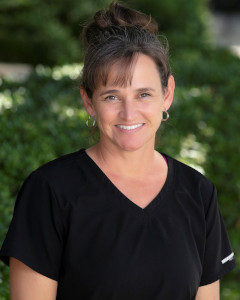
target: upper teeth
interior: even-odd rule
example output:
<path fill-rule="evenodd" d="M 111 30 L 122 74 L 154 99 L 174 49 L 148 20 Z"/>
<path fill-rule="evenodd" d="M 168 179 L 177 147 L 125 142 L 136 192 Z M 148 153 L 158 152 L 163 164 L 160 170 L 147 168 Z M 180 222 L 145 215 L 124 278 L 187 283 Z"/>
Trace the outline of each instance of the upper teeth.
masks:
<path fill-rule="evenodd" d="M 135 129 L 143 125 L 142 123 L 140 124 L 128 126 L 122 125 L 116 125 L 119 127 L 123 129 L 130 130 Z"/>

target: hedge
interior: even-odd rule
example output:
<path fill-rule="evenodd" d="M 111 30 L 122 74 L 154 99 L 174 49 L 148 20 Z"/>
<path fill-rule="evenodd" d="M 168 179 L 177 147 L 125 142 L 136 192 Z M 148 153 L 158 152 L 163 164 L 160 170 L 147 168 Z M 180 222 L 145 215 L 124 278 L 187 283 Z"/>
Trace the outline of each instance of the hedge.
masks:
<path fill-rule="evenodd" d="M 171 62 L 176 82 L 175 102 L 170 110 L 170 119 L 161 126 L 158 137 L 157 148 L 193 166 L 202 172 L 215 183 L 218 191 L 219 203 L 238 263 L 234 271 L 223 278 L 221 286 L 221 300 L 239 300 L 240 256 L 240 171 L 239 164 L 240 142 L 240 123 L 238 119 L 240 112 L 239 89 L 240 67 L 240 59 L 225 49 L 211 46 L 204 21 L 207 14 L 202 1 L 198 0 L 187 2 L 180 0 L 160 2 L 156 1 L 131 0 L 132 6 L 144 11 L 148 11 L 158 18 L 161 31 L 169 37 Z M 66 37 L 64 44 L 59 37 L 59 48 L 52 51 L 68 51 L 64 54 L 46 55 L 47 51 L 36 55 L 37 59 L 31 63 L 36 64 L 35 72 L 24 82 L 15 82 L 0 80 L 0 184 L 0 245 L 3 240 L 10 222 L 16 195 L 24 179 L 29 173 L 40 165 L 54 158 L 92 144 L 94 139 L 85 124 L 87 116 L 82 106 L 75 76 L 81 69 L 78 53 L 68 57 L 70 49 L 76 49 L 78 41 L 70 26 L 66 28 L 62 25 L 65 29 L 60 33 Z M 9 300 L 8 269 L 0 262 L 0 300 Z M 72 61 L 79 62 L 76 66 L 48 67 L 37 64 L 45 60 L 51 65 Z M 34 1 L 1 1 L 0 10 L 1 15 L 2 3 L 16 7 L 16 3 L 24 3 L 31 6 Z M 85 17 L 95 11 L 94 1 L 90 1 L 82 13 Z M 71 0 L 68 12 L 75 15 L 66 21 L 77 19 L 78 11 L 74 10 L 76 3 Z M 10 49 L 18 60 L 15 42 Z M 54 2 L 55 6 L 62 5 L 66 10 L 66 1 Z M 67 35 L 76 45 L 69 47 Z M 54 46 L 50 35 L 45 42 Z M 42 1 L 46 9 L 48 1 Z M 76 21 L 71 21 L 73 27 Z M 29 38 L 25 36 L 24 43 Z M 2 33 L 0 28 L 0 38 Z"/>

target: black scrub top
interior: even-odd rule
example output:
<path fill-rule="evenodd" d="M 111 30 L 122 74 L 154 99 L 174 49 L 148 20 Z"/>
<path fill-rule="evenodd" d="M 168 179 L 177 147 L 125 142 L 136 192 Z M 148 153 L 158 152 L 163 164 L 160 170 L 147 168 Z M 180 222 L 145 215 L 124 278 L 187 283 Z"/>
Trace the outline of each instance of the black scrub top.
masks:
<path fill-rule="evenodd" d="M 87 154 L 83 148 L 80 151 L 63 156 L 42 166 L 30 174 L 24 183 L 18 195 L 11 224 L 0 253 L 2 260 L 8 264 L 10 256 L 15 257 L 34 270 L 58 282 L 57 300 L 161 300 L 186 300 L 195 299 L 198 287 L 218 280 L 235 266 L 235 260 L 217 203 L 216 189 L 212 183 L 197 171 L 166 155 L 168 163 L 168 176 L 162 189 L 147 207 L 141 208 L 121 193 Z"/>

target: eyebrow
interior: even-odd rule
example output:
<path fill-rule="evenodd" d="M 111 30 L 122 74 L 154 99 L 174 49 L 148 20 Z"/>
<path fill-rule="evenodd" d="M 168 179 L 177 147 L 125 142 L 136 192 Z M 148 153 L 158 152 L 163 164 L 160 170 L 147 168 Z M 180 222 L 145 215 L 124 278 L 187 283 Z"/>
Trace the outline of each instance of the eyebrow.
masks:
<path fill-rule="evenodd" d="M 120 91 L 116 90 L 112 89 L 113 90 L 108 90 L 101 93 L 100 92 L 100 96 L 102 96 L 108 94 L 114 93 L 118 93 Z"/>
<path fill-rule="evenodd" d="M 141 92 L 143 92 L 150 91 L 155 92 L 155 89 L 148 87 L 144 88 L 140 88 L 135 91 Z"/>
<path fill-rule="evenodd" d="M 119 93 L 119 90 L 113 89 L 105 91 L 101 93 L 100 92 L 100 96 L 102 96 L 113 93 L 113 94 L 115 93 Z M 138 92 L 143 92 L 150 91 L 155 92 L 155 89 L 148 87 L 144 88 L 140 88 L 135 90 Z"/>

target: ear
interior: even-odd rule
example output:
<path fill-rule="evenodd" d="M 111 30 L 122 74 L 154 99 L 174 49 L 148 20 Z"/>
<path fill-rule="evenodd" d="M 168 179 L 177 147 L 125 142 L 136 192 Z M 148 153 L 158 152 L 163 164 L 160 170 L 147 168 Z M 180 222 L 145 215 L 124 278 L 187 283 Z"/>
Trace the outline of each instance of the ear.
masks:
<path fill-rule="evenodd" d="M 175 81 L 173 76 L 171 75 L 170 74 L 168 81 L 168 85 L 166 89 L 165 90 L 164 98 L 163 103 L 163 110 L 166 109 L 168 110 L 170 107 L 173 101 L 174 95 L 175 85 Z"/>
<path fill-rule="evenodd" d="M 84 88 L 80 87 L 80 93 L 85 109 L 90 116 L 95 116 L 95 111 L 92 101 L 92 99 L 88 97 L 86 90 Z"/>

